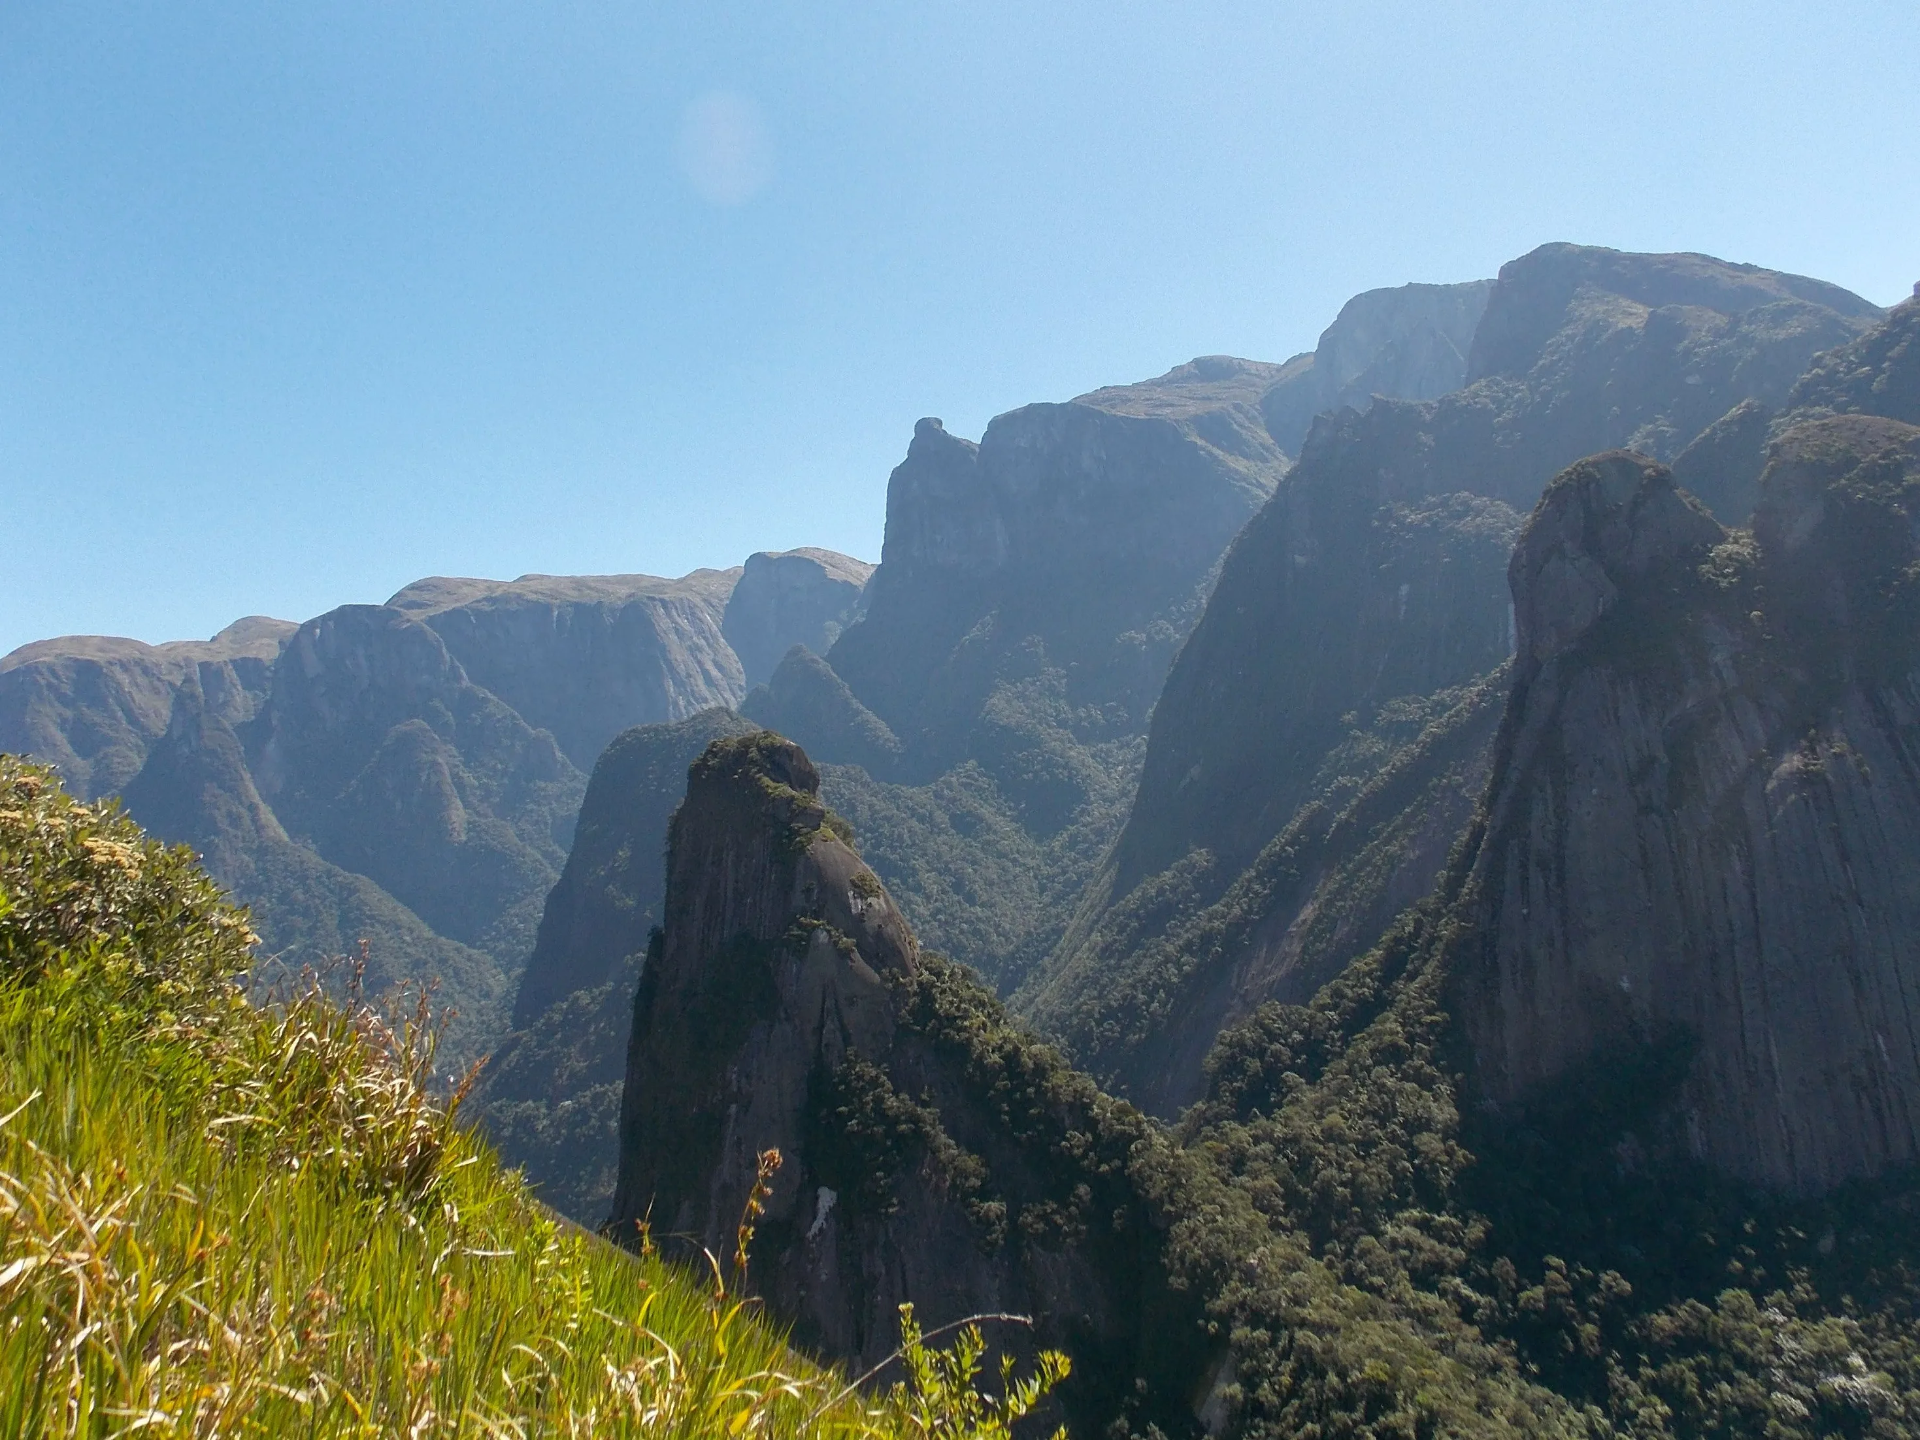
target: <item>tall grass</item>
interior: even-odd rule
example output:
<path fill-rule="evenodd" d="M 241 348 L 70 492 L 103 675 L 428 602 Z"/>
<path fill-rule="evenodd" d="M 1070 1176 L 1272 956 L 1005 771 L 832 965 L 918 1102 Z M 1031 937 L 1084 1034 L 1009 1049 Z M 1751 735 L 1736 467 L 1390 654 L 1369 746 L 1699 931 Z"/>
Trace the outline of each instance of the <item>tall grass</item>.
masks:
<path fill-rule="evenodd" d="M 619 1252 L 542 1211 L 480 1141 L 457 1125 L 457 1106 L 430 1089 L 434 1028 L 422 1002 L 396 1018 L 305 984 L 264 1009 L 249 1005 L 236 983 L 253 937 L 184 853 L 153 845 L 113 811 L 75 804 L 41 770 L 0 760 L 0 1436 L 801 1436 L 1001 1436 L 1061 1372 L 1060 1361 L 989 1400 L 976 1391 L 978 1336 L 964 1334 L 952 1351 L 930 1351 L 907 1322 L 904 1384 L 875 1399 L 797 1355 L 715 1267 L 706 1277 Z"/>

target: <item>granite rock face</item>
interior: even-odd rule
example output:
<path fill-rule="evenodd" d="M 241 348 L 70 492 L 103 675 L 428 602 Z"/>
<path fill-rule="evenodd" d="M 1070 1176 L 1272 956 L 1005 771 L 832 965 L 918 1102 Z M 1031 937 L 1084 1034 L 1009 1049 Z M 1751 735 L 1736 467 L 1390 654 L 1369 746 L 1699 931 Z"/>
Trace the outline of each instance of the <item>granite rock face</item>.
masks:
<path fill-rule="evenodd" d="M 1348 301 L 1310 356 L 1297 357 L 1261 402 L 1269 433 L 1286 453 L 1297 456 L 1316 414 L 1348 408 L 1365 410 L 1375 395 L 1408 400 L 1434 399 L 1460 388 L 1466 381 L 1469 349 L 1494 282 L 1486 280 L 1447 285 L 1416 284 L 1364 292 Z"/>
<path fill-rule="evenodd" d="M 1314 632 L 1322 612 L 1287 615 L 1290 598 L 1357 583 L 1336 573 L 1361 552 L 1337 549 L 1323 512 L 1350 507 L 1349 531 L 1374 524 L 1374 506 L 1417 505 L 1453 493 L 1530 509 L 1549 476 L 1580 457 L 1631 442 L 1651 455 L 1673 454 L 1745 398 L 1778 404 L 1818 348 L 1853 337 L 1878 314 L 1868 303 L 1817 282 L 1689 256 L 1640 256 L 1551 245 L 1503 268 L 1473 343 L 1472 385 L 1429 404 L 1378 403 L 1364 415 L 1327 418 L 1292 475 L 1228 561 L 1210 613 L 1169 678 L 1155 721 L 1138 802 L 1119 852 L 1123 885 L 1161 868 L 1196 843 L 1241 856 L 1284 823 L 1293 796 L 1257 779 L 1291 743 L 1271 736 L 1275 720 L 1329 686 L 1318 665 L 1303 671 L 1252 660 L 1240 642 L 1271 626 L 1287 637 L 1268 644 L 1304 646 L 1360 671 L 1396 663 L 1386 645 L 1423 658 L 1392 694 L 1463 682 L 1497 662 L 1484 644 L 1455 651 L 1420 637 L 1421 627 L 1446 625 L 1449 614 L 1484 613 L 1435 592 L 1419 604 L 1408 589 L 1407 634 L 1394 623 L 1374 626 L 1377 639 L 1348 654 Z M 1236 684 L 1236 668 L 1254 677 L 1251 689 Z"/>
<path fill-rule="evenodd" d="M 1471 490 L 1529 508 L 1550 476 L 1585 455 L 1622 447 L 1670 461 L 1713 423 L 1748 399 L 1778 409 L 1815 355 L 1858 338 L 1882 317 L 1870 302 L 1823 282 L 1692 255 L 1647 255 L 1568 245 L 1547 245 L 1502 267 L 1471 348 L 1465 387 L 1404 419 L 1379 418 L 1383 426 L 1404 432 L 1394 468 L 1429 491 Z"/>
<path fill-rule="evenodd" d="M 512 582 L 435 579 L 415 582 L 387 602 L 437 632 L 470 679 L 510 707 L 530 726 L 550 731 L 575 769 L 588 772 L 607 743 L 631 725 L 678 720 L 709 707 L 738 705 L 748 686 L 740 661 L 722 632 L 731 596 L 744 571 L 699 570 L 673 581 L 647 576 L 568 577 L 528 576 Z"/>
<path fill-rule="evenodd" d="M 1751 399 L 1738 405 L 1697 437 L 1673 462 L 1676 480 L 1729 524 L 1744 524 L 1751 514 L 1771 444 L 1798 424 L 1841 413 L 1874 415 L 1920 424 L 1920 294 L 1915 295 L 1862 335 L 1817 357 L 1779 407 Z"/>
<path fill-rule="evenodd" d="M 521 1169 L 549 1204 L 586 1224 L 599 1224 L 611 1205 L 617 1155 L 617 1121 L 634 990 L 653 930 L 662 922 L 668 825 L 685 792 L 687 769 L 714 739 L 752 733 L 755 727 L 725 709 L 711 709 L 680 721 L 632 728 L 605 749 L 590 778 L 566 866 L 546 899 L 536 940 L 514 1000 L 511 1031 L 497 1044 L 468 1106 L 507 1162 Z"/>
<path fill-rule="evenodd" d="M 537 938 L 515 1005 L 515 1024 L 527 1025 L 565 995 L 618 981 L 629 988 L 637 976 L 651 930 L 661 922 L 668 825 L 684 794 L 687 769 L 715 739 L 754 732 L 755 725 L 717 707 L 676 722 L 634 727 L 603 752 L 588 783 L 566 864 L 545 902 Z"/>
<path fill-rule="evenodd" d="M 1810 1193 L 1920 1159 L 1920 868 L 1920 436 L 1920 429 L 1870 417 L 1847 417 L 1797 426 L 1775 443 L 1750 534 L 1725 532 L 1646 458 L 1608 454 L 1572 467 L 1546 491 L 1515 554 L 1511 572 L 1519 634 L 1513 685 L 1474 870 L 1473 947 L 1459 972 L 1457 1004 L 1482 1093 L 1496 1104 L 1522 1107 L 1542 1088 L 1652 1046 L 1678 1047 L 1685 1074 L 1662 1110 L 1663 1142 L 1744 1181 Z"/>
<path fill-rule="evenodd" d="M 365 982 L 371 994 L 405 981 L 437 980 L 437 1001 L 459 1012 L 446 1038 L 447 1059 L 455 1064 L 476 1058 L 499 1027 L 510 995 L 510 974 L 495 958 L 441 935 L 368 878 L 334 865 L 290 837 L 252 783 L 240 740 L 202 690 L 201 678 L 219 671 L 203 661 L 200 676 L 189 676 L 174 694 L 168 728 L 150 747 L 144 766 L 121 794 L 133 818 L 163 839 L 192 846 L 234 900 L 249 907 L 251 923 L 262 939 L 264 982 L 326 957 L 351 956 L 362 939 L 369 941 Z"/>
<path fill-rule="evenodd" d="M 435 577 L 405 587 L 388 606 L 346 606 L 301 626 L 253 617 L 206 641 L 153 646 L 102 637 L 73 637 L 26 646 L 0 662 L 0 745 L 57 764 L 76 793 L 91 798 L 123 792 L 136 818 L 166 839 L 194 844 L 215 876 L 249 906 L 274 956 L 293 968 L 354 952 L 365 939 L 374 983 L 436 978 L 461 1016 L 455 1039 L 464 1054 L 485 1050 L 503 1032 L 523 964 L 536 953 L 530 1004 L 627 983 L 653 917 L 586 982 L 552 968 L 534 930 L 567 856 L 588 769 L 611 737 L 640 722 L 673 722 L 743 698 L 746 674 L 725 633 L 730 613 L 741 636 L 824 644 L 853 608 L 868 566 L 822 549 L 754 557 L 747 567 L 680 576 L 525 577 L 511 582 Z M 657 855 L 685 767 L 702 742 L 743 724 L 731 717 L 676 753 L 640 867 Z M 731 610 L 737 581 L 759 577 Z M 589 924 L 597 955 L 606 931 Z"/>
<path fill-rule="evenodd" d="M 1108 388 L 1063 404 L 1032 405 L 995 419 L 978 445 L 924 419 L 888 485 L 887 540 L 857 620 L 818 665 L 786 662 L 748 708 L 760 721 L 793 731 L 835 764 L 827 782 L 831 801 L 859 826 L 870 858 L 939 945 L 1005 984 L 1051 943 L 1089 863 L 1106 846 L 1137 769 L 1140 735 L 1171 658 L 1194 619 L 1221 551 L 1287 466 L 1257 408 L 1281 368 L 1214 356 L 1140 385 Z"/>
<path fill-rule="evenodd" d="M 559 873 L 585 782 L 548 732 L 534 729 L 491 693 L 472 683 L 435 630 L 391 606 L 346 606 L 304 624 L 286 646 L 267 704 L 245 732 L 254 783 L 290 834 L 311 843 L 324 858 L 369 878 L 451 938 L 487 950 L 515 970 L 529 950 L 540 904 Z"/>
<path fill-rule="evenodd" d="M 1114 706 L 1118 723 L 1135 727 L 1143 719 L 1195 598 L 1229 539 L 1269 492 L 1287 463 L 1266 433 L 1256 404 L 1277 368 L 1219 359 L 1198 361 L 1146 385 L 1099 391 L 1067 404 L 1032 405 L 995 419 L 978 446 L 946 433 L 937 420 L 920 421 L 906 459 L 889 481 L 887 533 L 881 565 L 870 584 L 865 619 L 842 636 L 828 657 L 856 695 L 908 745 L 941 769 L 960 757 L 968 726 L 997 687 L 1051 670 L 1068 676 L 1068 704 Z"/>
<path fill-rule="evenodd" d="M 1521 518 L 1502 501 L 1465 493 L 1434 497 L 1401 487 L 1379 460 L 1366 419 L 1351 411 L 1323 420 L 1281 490 L 1235 541 L 1209 609 L 1187 644 L 1162 696 L 1132 817 L 1060 945 L 1015 997 L 1019 1010 L 1069 1043 L 1081 1064 L 1155 1113 L 1171 1116 L 1200 1095 L 1211 1037 L 1266 999 L 1302 1000 L 1370 944 L 1394 912 L 1430 886 L 1483 781 L 1499 698 L 1480 684 L 1509 654 L 1512 620 L 1503 574 Z"/>
<path fill-rule="evenodd" d="M 782 659 L 795 645 L 823 655 L 855 618 L 863 591 L 875 567 L 835 552 L 810 548 L 784 552 L 760 552 L 749 556 L 729 598 L 721 631 L 743 667 L 748 688 L 767 682 Z"/>
<path fill-rule="evenodd" d="M 1201 1364 L 1189 1302 L 1166 1287 L 1155 1237 L 1162 1222 L 1131 1177 L 1130 1164 L 1159 1144 L 1138 1120 L 1007 1026 L 996 1004 L 955 968 L 925 956 L 882 885 L 841 838 L 818 797 L 818 773 L 799 746 L 765 733 L 716 743 L 694 764 L 670 840 L 665 923 L 637 995 L 620 1124 L 620 1173 L 609 1233 L 631 1243 L 645 1220 L 655 1238 L 681 1236 L 726 1255 L 763 1152 L 781 1152 L 749 1264 L 756 1288 L 803 1342 L 864 1369 L 895 1347 L 898 1303 L 910 1300 L 929 1327 L 978 1312 L 1015 1311 L 1035 1316 L 1034 1335 L 995 1333 L 1018 1349 L 1067 1343 L 1080 1363 L 1062 1399 L 1075 1419 L 1098 1426 L 1129 1412 L 1145 1420 L 1183 1413 Z"/>
<path fill-rule="evenodd" d="M 1314 351 L 1280 365 L 1204 356 L 1147 382 L 1099 389 L 1064 404 L 1032 405 L 996 418 L 977 444 L 924 419 L 889 483 L 886 545 L 857 620 L 818 662 L 785 661 L 742 711 L 807 745 L 825 766 L 828 798 L 860 827 L 868 858 L 935 943 L 1012 989 L 1057 942 L 1122 817 L 1137 780 L 1142 738 L 1174 657 L 1198 618 L 1227 544 L 1284 475 L 1315 412 L 1374 397 L 1424 398 L 1457 388 L 1490 282 L 1371 291 L 1347 304 Z"/>

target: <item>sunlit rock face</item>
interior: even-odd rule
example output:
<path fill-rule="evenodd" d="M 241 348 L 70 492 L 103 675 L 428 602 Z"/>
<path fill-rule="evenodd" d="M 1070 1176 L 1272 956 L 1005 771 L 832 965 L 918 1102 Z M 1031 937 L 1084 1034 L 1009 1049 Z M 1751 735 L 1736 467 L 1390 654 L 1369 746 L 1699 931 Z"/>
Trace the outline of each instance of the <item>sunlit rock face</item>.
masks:
<path fill-rule="evenodd" d="M 530 576 L 511 582 L 435 578 L 410 584 L 387 603 L 435 631 L 470 679 L 508 705 L 529 724 L 551 732 L 572 765 L 585 774 L 614 735 L 633 725 L 677 720 L 715 705 L 736 705 L 747 690 L 742 666 L 723 633 L 724 618 L 741 569 L 696 571 L 674 580 L 646 576 Z"/>
<path fill-rule="evenodd" d="M 57 767 L 71 792 L 89 801 L 118 791 L 140 771 L 150 746 L 167 730 L 175 692 L 191 676 L 204 692 L 203 699 L 234 725 L 250 717 L 266 694 L 274 661 L 295 625 L 263 617 L 247 617 L 206 641 L 152 645 L 117 637 L 71 636 L 28 644 L 0 659 L 0 751 L 28 755 Z"/>
<path fill-rule="evenodd" d="M 784 552 L 758 552 L 748 558 L 728 600 L 721 632 L 740 661 L 747 687 L 765 683 L 788 652 L 796 645 L 824 655 L 854 618 L 874 566 L 831 551 L 810 548 Z"/>

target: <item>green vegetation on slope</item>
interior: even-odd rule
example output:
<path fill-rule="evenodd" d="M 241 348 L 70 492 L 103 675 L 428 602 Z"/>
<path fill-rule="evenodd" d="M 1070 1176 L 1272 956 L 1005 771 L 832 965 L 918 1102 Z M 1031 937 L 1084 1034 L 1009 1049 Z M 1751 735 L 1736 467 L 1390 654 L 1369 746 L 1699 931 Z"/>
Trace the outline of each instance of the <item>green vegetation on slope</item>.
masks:
<path fill-rule="evenodd" d="M 622 1253 L 546 1214 L 428 1089 L 435 1038 L 423 1005 L 397 1020 L 307 987 L 267 1010 L 253 1008 L 239 986 L 255 937 L 185 850 L 160 847 L 109 806 L 87 808 L 62 793 L 47 772 L 0 756 L 0 1432 L 10 1436 L 203 1435 L 996 1435 L 1046 1387 L 1030 1382 L 993 1401 L 974 1392 L 975 1338 L 946 1353 L 907 1345 L 907 1385 L 875 1403 L 798 1357 L 727 1285 Z M 1064 1368 L 1050 1357 L 1041 1376 L 1049 1384 Z"/>
<path fill-rule="evenodd" d="M 1208 1292 L 1214 1322 L 1233 1336 L 1233 1395 L 1248 1435 L 1389 1440 L 1442 1436 L 1673 1437 L 1720 1440 L 1906 1436 L 1920 1413 L 1920 1287 L 1911 1229 L 1920 1191 L 1909 1174 L 1798 1203 L 1740 1187 L 1686 1162 L 1651 1158 L 1633 1141 L 1685 1065 L 1659 1045 L 1612 1057 L 1517 1116 L 1461 1110 L 1465 1079 L 1446 1007 L 1451 976 L 1472 940 L 1457 918 L 1472 899 L 1460 864 L 1435 898 L 1409 913 L 1381 946 L 1304 1006 L 1267 1005 L 1215 1051 L 1210 1098 L 1187 1120 L 1185 1143 L 1211 1159 L 1227 1190 L 1175 1226 L 1171 1249 L 1176 1272 Z"/>

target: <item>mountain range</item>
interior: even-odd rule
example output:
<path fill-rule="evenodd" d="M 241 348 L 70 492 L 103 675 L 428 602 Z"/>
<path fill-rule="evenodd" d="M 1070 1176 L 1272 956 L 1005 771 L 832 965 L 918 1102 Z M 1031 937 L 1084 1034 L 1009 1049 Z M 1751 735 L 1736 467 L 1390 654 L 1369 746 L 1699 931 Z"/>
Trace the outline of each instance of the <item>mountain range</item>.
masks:
<path fill-rule="evenodd" d="M 649 576 L 528 577 L 512 582 L 435 578 L 408 585 L 383 605 L 346 605 L 299 625 L 256 617 L 238 622 L 208 642 L 150 646 L 127 640 L 77 636 L 29 645 L 0 660 L 0 748 L 52 762 L 80 797 L 118 796 L 159 837 L 192 845 L 236 898 L 247 904 L 277 969 L 326 964 L 364 948 L 373 987 L 432 979 L 458 1017 L 449 1035 L 456 1055 L 482 1055 L 503 1035 L 544 906 L 571 846 L 588 772 L 613 736 L 636 724 L 676 720 L 706 707 L 738 703 L 781 646 L 828 645 L 852 616 L 871 567 L 829 551 L 753 555 L 743 567 L 664 580 Z"/>
<path fill-rule="evenodd" d="M 995 1343 L 1076 1356 L 1059 1412 L 1081 1434 L 1894 1436 L 1920 1421 L 1911 1224 L 1920 1147 L 1920 887 L 1920 294 L 1889 312 L 1826 282 L 1718 260 L 1549 244 L 1491 280 L 1371 291 L 1347 303 L 1314 350 L 1281 364 L 1204 356 L 1155 379 L 1000 415 L 975 443 L 923 418 L 890 479 L 880 565 L 802 549 L 686 576 L 432 580 L 304 623 L 244 620 L 205 644 L 45 641 L 0 660 L 0 746 L 51 760 L 82 795 L 116 794 L 154 832 L 193 844 L 287 963 L 365 950 L 379 982 L 434 980 L 462 1012 L 456 1050 L 492 1054 L 474 1101 L 480 1122 L 558 1207 L 626 1241 L 722 1248 L 752 1193 L 764 1204 L 753 1261 L 767 1302 L 807 1345 L 863 1369 L 887 1355 L 894 1306 L 911 1299 L 928 1323 L 1017 1308 L 1037 1325 Z"/>

